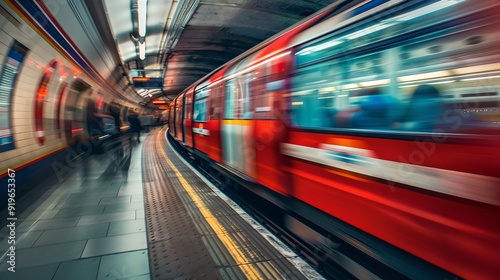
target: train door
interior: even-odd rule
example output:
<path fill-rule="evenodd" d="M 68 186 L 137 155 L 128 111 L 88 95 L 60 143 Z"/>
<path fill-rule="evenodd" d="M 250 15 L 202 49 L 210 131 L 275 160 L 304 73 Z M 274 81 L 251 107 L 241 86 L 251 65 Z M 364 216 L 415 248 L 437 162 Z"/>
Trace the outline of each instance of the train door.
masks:
<path fill-rule="evenodd" d="M 226 70 L 224 69 L 214 74 L 209 80 L 202 83 L 196 87 L 194 102 L 193 117 L 193 133 L 194 143 L 196 146 L 196 150 L 202 152 L 212 159 L 218 162 L 221 162 L 221 135 L 222 103 L 222 98 L 224 87 L 222 83 L 218 82 L 223 76 Z"/>
<path fill-rule="evenodd" d="M 208 111 L 209 123 L 208 127 L 210 131 L 210 136 L 208 142 L 209 147 L 208 152 L 209 157 L 219 162 L 220 162 L 222 157 L 221 152 L 221 124 L 223 109 L 223 96 L 224 90 L 223 86 L 219 83 L 215 85 L 210 85 L 210 94 L 208 104 L 209 108 Z"/>
<path fill-rule="evenodd" d="M 280 145 L 286 138 L 286 128 L 284 123 L 286 111 L 283 107 L 283 100 L 286 95 L 286 77 L 289 72 L 286 65 L 290 65 L 290 56 L 281 54 L 277 54 L 269 59 L 269 61 L 257 69 L 250 86 L 252 90 L 252 109 L 254 112 L 253 118 L 255 121 L 254 129 L 255 141 L 255 161 L 258 162 L 257 166 L 258 182 L 280 193 L 288 193 L 290 186 L 285 175 L 282 170 L 285 162 L 280 152 Z"/>
<path fill-rule="evenodd" d="M 182 94 L 176 99 L 175 110 L 175 125 L 176 139 L 182 142 L 185 142 L 184 135 L 183 119 L 184 101 L 184 94 Z"/>
<path fill-rule="evenodd" d="M 209 87 L 207 86 L 207 82 L 204 82 L 196 87 L 195 95 L 194 99 L 193 120 L 192 130 L 193 134 L 193 138 L 196 145 L 196 150 L 203 152 L 205 154 L 209 154 L 209 148 L 208 144 L 209 140 L 212 136 L 208 123 L 207 105 L 210 93 Z"/>
<path fill-rule="evenodd" d="M 190 147 L 194 147 L 193 138 L 193 133 L 192 129 L 193 125 L 192 108 L 193 104 L 192 104 L 194 92 L 194 86 L 186 91 L 185 96 L 184 117 L 183 126 L 185 138 L 185 144 Z"/>
<path fill-rule="evenodd" d="M 222 148 L 223 162 L 227 165 L 255 179 L 255 150 L 253 129 L 254 123 L 252 119 L 253 112 L 251 111 L 250 82 L 252 79 L 253 72 L 247 72 L 227 81 L 225 89 L 225 107 L 221 130 L 222 134 Z M 251 56 L 227 71 L 229 75 L 247 66 L 252 56 Z"/>
<path fill-rule="evenodd" d="M 64 127 L 64 131 L 66 139 L 67 145 L 71 146 L 75 144 L 84 140 L 84 134 L 83 103 L 85 99 L 84 97 L 85 93 L 89 91 L 90 87 L 89 85 L 79 80 L 73 82 L 68 92 L 65 105 Z"/>

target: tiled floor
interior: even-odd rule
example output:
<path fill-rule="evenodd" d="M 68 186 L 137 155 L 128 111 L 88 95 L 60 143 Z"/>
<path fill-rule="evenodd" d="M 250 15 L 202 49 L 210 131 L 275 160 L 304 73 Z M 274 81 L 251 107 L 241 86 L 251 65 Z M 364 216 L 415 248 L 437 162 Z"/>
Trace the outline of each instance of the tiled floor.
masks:
<path fill-rule="evenodd" d="M 94 155 L 86 160 L 78 171 L 73 174 L 65 181 L 52 188 L 50 195 L 43 196 L 23 213 L 18 214 L 16 233 L 16 273 L 7 271 L 6 254 L 9 245 L 6 238 L 9 232 L 7 228 L 1 228 L 0 233 L 0 279 L 58 279 L 150 279 L 142 185 L 141 156 L 142 144 L 135 144 L 129 171 L 124 173 L 120 171 L 115 172 L 109 168 L 109 160 L 106 155 Z"/>

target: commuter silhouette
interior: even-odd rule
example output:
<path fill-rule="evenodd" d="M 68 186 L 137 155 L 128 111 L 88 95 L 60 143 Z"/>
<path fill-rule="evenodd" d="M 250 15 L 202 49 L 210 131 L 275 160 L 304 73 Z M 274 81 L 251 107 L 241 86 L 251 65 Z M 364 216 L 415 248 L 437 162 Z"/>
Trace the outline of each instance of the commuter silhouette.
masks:
<path fill-rule="evenodd" d="M 129 121 L 130 129 L 134 134 L 134 131 L 137 135 L 137 142 L 140 143 L 140 137 L 141 125 L 138 116 L 137 112 L 135 112 L 136 108 L 134 111 L 129 112 L 127 119 Z"/>
<path fill-rule="evenodd" d="M 443 111 L 443 105 L 438 91 L 434 86 L 428 85 L 419 85 L 410 100 L 403 121 L 403 128 L 410 130 L 427 131 L 432 131 L 442 115 Z"/>
<path fill-rule="evenodd" d="M 121 133 L 120 126 L 121 128 L 120 111 L 120 107 L 118 103 L 112 102 L 110 107 L 109 108 L 109 114 L 113 117 L 116 127 L 118 133 Z"/>

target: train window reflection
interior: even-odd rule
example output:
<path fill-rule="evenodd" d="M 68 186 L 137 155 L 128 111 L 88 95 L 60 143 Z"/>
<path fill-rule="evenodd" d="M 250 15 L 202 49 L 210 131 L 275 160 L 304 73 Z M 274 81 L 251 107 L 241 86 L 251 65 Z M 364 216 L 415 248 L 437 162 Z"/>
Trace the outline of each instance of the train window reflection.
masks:
<path fill-rule="evenodd" d="M 194 121 L 201 122 L 206 122 L 207 120 L 207 101 L 209 94 L 209 89 L 205 87 L 206 88 L 204 88 L 200 90 L 196 90 L 195 95 L 194 109 L 193 113 L 194 115 L 193 117 Z"/>
<path fill-rule="evenodd" d="M 361 36 L 358 29 L 333 35 L 318 42 L 299 47 L 295 55 L 297 68 L 292 76 L 291 111 L 291 124 L 297 127 L 327 129 L 359 129 L 426 132 L 441 131 L 463 133 L 476 133 L 478 128 L 493 132 L 500 127 L 500 52 L 496 46 L 500 43 L 500 37 L 496 27 L 500 23 L 499 19 L 483 15 L 476 19 L 448 25 L 441 25 L 442 20 L 436 20 L 437 13 L 421 14 L 417 17 L 410 17 L 403 12 L 397 19 L 414 20 L 430 19 L 414 25 L 406 25 L 397 33 L 391 28 L 380 28 Z M 398 20 L 392 23 L 398 25 L 404 21 Z M 400 36 L 401 40 L 393 40 L 393 36 Z M 449 13 L 457 16 L 457 10 Z M 403 36 L 405 32 L 415 36 Z"/>

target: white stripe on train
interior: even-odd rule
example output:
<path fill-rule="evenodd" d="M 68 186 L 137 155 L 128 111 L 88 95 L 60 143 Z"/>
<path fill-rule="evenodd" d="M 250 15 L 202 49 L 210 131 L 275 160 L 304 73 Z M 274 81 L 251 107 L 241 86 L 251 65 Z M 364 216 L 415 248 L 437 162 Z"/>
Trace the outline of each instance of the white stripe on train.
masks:
<path fill-rule="evenodd" d="M 349 147 L 325 144 L 321 144 L 319 149 L 305 146 L 286 143 L 281 143 L 281 152 L 285 155 L 320 164 L 385 180 L 389 183 L 395 182 L 445 194 L 498 206 L 500 206 L 500 178 L 424 166 L 400 162 L 378 159 L 367 155 L 374 155 L 374 151 L 363 149 L 352 150 L 353 148 Z"/>

